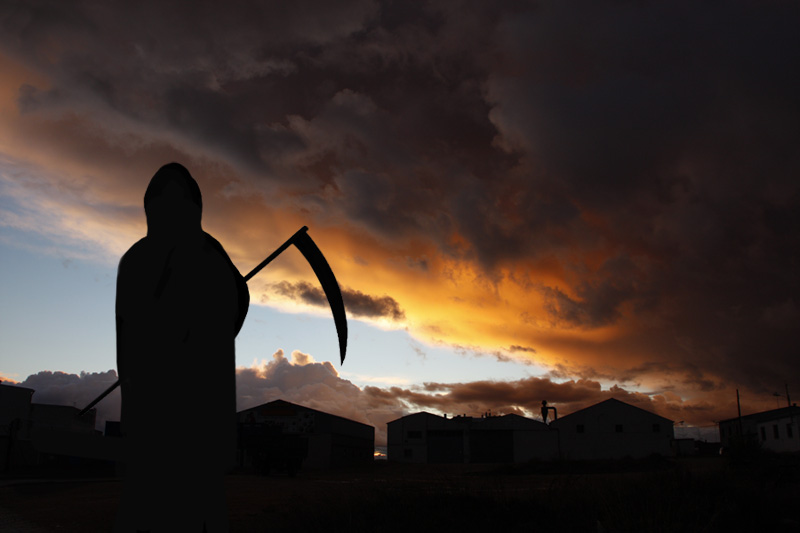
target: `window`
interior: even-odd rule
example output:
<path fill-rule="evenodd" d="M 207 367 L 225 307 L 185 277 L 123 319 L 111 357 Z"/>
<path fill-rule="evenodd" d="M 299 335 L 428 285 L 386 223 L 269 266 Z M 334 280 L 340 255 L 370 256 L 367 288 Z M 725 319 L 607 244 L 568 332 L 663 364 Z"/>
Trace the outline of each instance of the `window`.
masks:
<path fill-rule="evenodd" d="M 761 439 L 762 441 L 766 441 L 766 434 L 764 426 L 760 427 L 760 431 Z"/>
<path fill-rule="evenodd" d="M 790 423 L 786 425 L 786 430 L 787 438 L 793 438 L 793 427 L 791 423 Z"/>
<path fill-rule="evenodd" d="M 584 433 L 584 425 L 582 424 L 578 424 L 576 427 L 576 432 L 582 434 Z"/>
<path fill-rule="evenodd" d="M 660 433 L 660 424 L 653 424 L 652 429 L 653 433 Z"/>
<path fill-rule="evenodd" d="M 621 424 L 617 424 L 615 427 L 615 431 L 618 433 L 622 433 L 623 431 L 623 425 Z"/>
<path fill-rule="evenodd" d="M 774 424 L 773 427 L 773 433 L 774 437 L 776 440 L 779 439 L 779 426 L 776 424 Z"/>
<path fill-rule="evenodd" d="M 421 439 L 422 437 L 422 431 L 420 430 L 411 430 L 407 431 L 407 438 L 410 439 Z"/>

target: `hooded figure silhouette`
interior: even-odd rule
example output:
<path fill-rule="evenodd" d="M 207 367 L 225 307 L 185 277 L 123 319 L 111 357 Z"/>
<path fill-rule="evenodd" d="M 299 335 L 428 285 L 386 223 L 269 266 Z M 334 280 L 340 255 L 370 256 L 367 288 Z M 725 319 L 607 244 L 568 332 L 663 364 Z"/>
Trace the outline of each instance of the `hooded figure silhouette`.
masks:
<path fill-rule="evenodd" d="M 126 444 L 125 481 L 115 531 L 215 532 L 229 529 L 222 479 L 235 461 L 236 437 L 235 404 L 235 339 L 246 315 L 249 302 L 248 287 L 220 244 L 201 229 L 202 199 L 198 185 L 184 166 L 173 162 L 160 168 L 149 184 L 144 198 L 148 235 L 133 245 L 121 259 L 118 270 L 116 306 L 117 342 L 117 362 L 122 394 L 121 424 Z"/>

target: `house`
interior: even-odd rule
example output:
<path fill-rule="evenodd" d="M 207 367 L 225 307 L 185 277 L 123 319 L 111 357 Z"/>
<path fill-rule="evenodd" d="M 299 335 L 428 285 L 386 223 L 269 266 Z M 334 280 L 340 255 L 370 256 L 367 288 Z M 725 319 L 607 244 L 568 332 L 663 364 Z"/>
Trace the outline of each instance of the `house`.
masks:
<path fill-rule="evenodd" d="M 76 433 L 95 433 L 96 415 L 96 410 L 92 409 L 87 412 L 84 416 L 79 416 L 80 411 L 77 407 L 61 405 L 32 403 L 30 407 L 30 415 L 33 425 L 33 430 L 52 430 Z"/>
<path fill-rule="evenodd" d="M 325 468 L 371 464 L 374 456 L 374 427 L 341 417 L 281 400 L 277 400 L 237 412 L 239 434 L 239 465 L 245 467 L 251 467 L 264 473 L 273 469 L 284 470 L 291 474 L 302 468 Z"/>
<path fill-rule="evenodd" d="M 558 430 L 560 441 L 561 457 L 568 460 L 594 460 L 632 458 L 643 458 L 653 455 L 671 456 L 674 436 L 673 421 L 616 399 L 609 399 L 552 421 L 550 427 Z"/>
<path fill-rule="evenodd" d="M 390 461 L 414 463 L 521 463 L 536 459 L 551 459 L 557 457 L 557 435 L 541 422 L 514 414 L 499 416 L 486 415 L 480 418 L 460 416 L 450 418 L 419 411 L 388 423 L 387 453 Z"/>
<path fill-rule="evenodd" d="M 34 390 L 10 385 L 0 384 L 0 471 L 9 471 L 20 468 L 53 463 L 69 458 L 112 459 L 117 453 L 116 449 L 109 450 L 99 433 L 95 430 L 96 410 L 90 410 L 82 417 L 78 416 L 80 409 L 70 406 L 32 403 Z"/>
<path fill-rule="evenodd" d="M 759 444 L 761 448 L 777 452 L 795 452 L 800 451 L 800 408 L 796 405 L 719 421 L 720 438 L 723 448 L 729 449 L 743 443 Z"/>
<path fill-rule="evenodd" d="M 31 441 L 30 432 L 31 424 L 30 420 L 31 400 L 34 390 L 0 383 L 0 472 L 6 472 L 19 465 L 32 462 L 35 454 Z"/>

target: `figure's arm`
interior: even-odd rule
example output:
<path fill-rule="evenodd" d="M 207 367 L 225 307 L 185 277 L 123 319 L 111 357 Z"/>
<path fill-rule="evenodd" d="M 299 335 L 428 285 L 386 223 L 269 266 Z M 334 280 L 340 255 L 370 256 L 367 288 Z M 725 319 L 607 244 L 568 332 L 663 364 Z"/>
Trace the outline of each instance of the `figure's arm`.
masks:
<path fill-rule="evenodd" d="M 142 316 L 148 314 L 148 296 L 152 291 L 152 287 L 148 289 L 148 274 L 144 260 L 144 245 L 140 240 L 124 254 L 120 261 L 117 273 L 115 311 L 116 337 L 116 359 L 118 376 L 122 384 L 130 381 L 132 372 L 132 355 L 136 350 L 136 343 L 141 341 L 143 323 Z"/>
<path fill-rule="evenodd" d="M 208 233 L 204 233 L 206 245 L 213 249 L 215 253 L 219 255 L 233 278 L 236 288 L 236 294 L 237 300 L 235 320 L 234 335 L 238 335 L 245 320 L 249 307 L 250 298 L 249 291 L 246 281 L 232 261 L 220 243 Z"/>
<path fill-rule="evenodd" d="M 121 258 L 118 268 L 116 286 L 115 314 L 116 334 L 116 362 L 118 377 L 121 384 L 129 380 L 128 361 L 129 330 L 131 326 L 129 311 L 131 307 L 130 297 L 131 289 L 130 284 L 135 281 L 130 275 L 130 254 L 132 249 Z"/>

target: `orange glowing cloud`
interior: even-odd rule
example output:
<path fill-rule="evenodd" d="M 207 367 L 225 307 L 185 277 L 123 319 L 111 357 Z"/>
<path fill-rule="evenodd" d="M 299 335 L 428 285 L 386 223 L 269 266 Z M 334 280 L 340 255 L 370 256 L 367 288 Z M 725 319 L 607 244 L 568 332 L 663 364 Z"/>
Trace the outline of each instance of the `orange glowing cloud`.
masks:
<path fill-rule="evenodd" d="M 112 263 L 146 231 L 141 199 L 149 177 L 165 162 L 180 161 L 196 176 L 204 195 L 204 227 L 220 240 L 243 273 L 306 224 L 357 312 L 351 317 L 384 328 L 405 328 L 420 342 L 546 366 L 554 380 L 590 379 L 607 386 L 625 384 L 666 398 L 719 400 L 737 385 L 764 393 L 798 371 L 796 250 L 800 248 L 798 218 L 796 87 L 786 81 L 785 58 L 794 57 L 796 32 L 780 3 L 763 10 L 764 23 L 753 26 L 749 8 L 725 11 L 726 25 L 693 23 L 720 19 L 719 6 L 690 2 L 665 8 L 636 3 L 615 10 L 585 2 L 593 16 L 577 20 L 569 10 L 486 3 L 465 12 L 434 1 L 424 9 L 375 14 L 374 5 L 358 3 L 351 11 L 324 7 L 311 16 L 291 9 L 242 18 L 235 8 L 196 10 L 188 21 L 168 14 L 151 21 L 143 7 L 113 13 L 74 6 L 67 22 L 54 11 L 21 9 L 0 35 L 0 185 L 5 199 L 0 224 L 46 237 L 54 249 Z M 300 254 L 288 250 L 250 284 L 254 304 L 322 313 L 312 272 Z M 214 25 L 213 36 L 192 29 Z M 159 46 L 168 33 L 175 46 Z"/>

